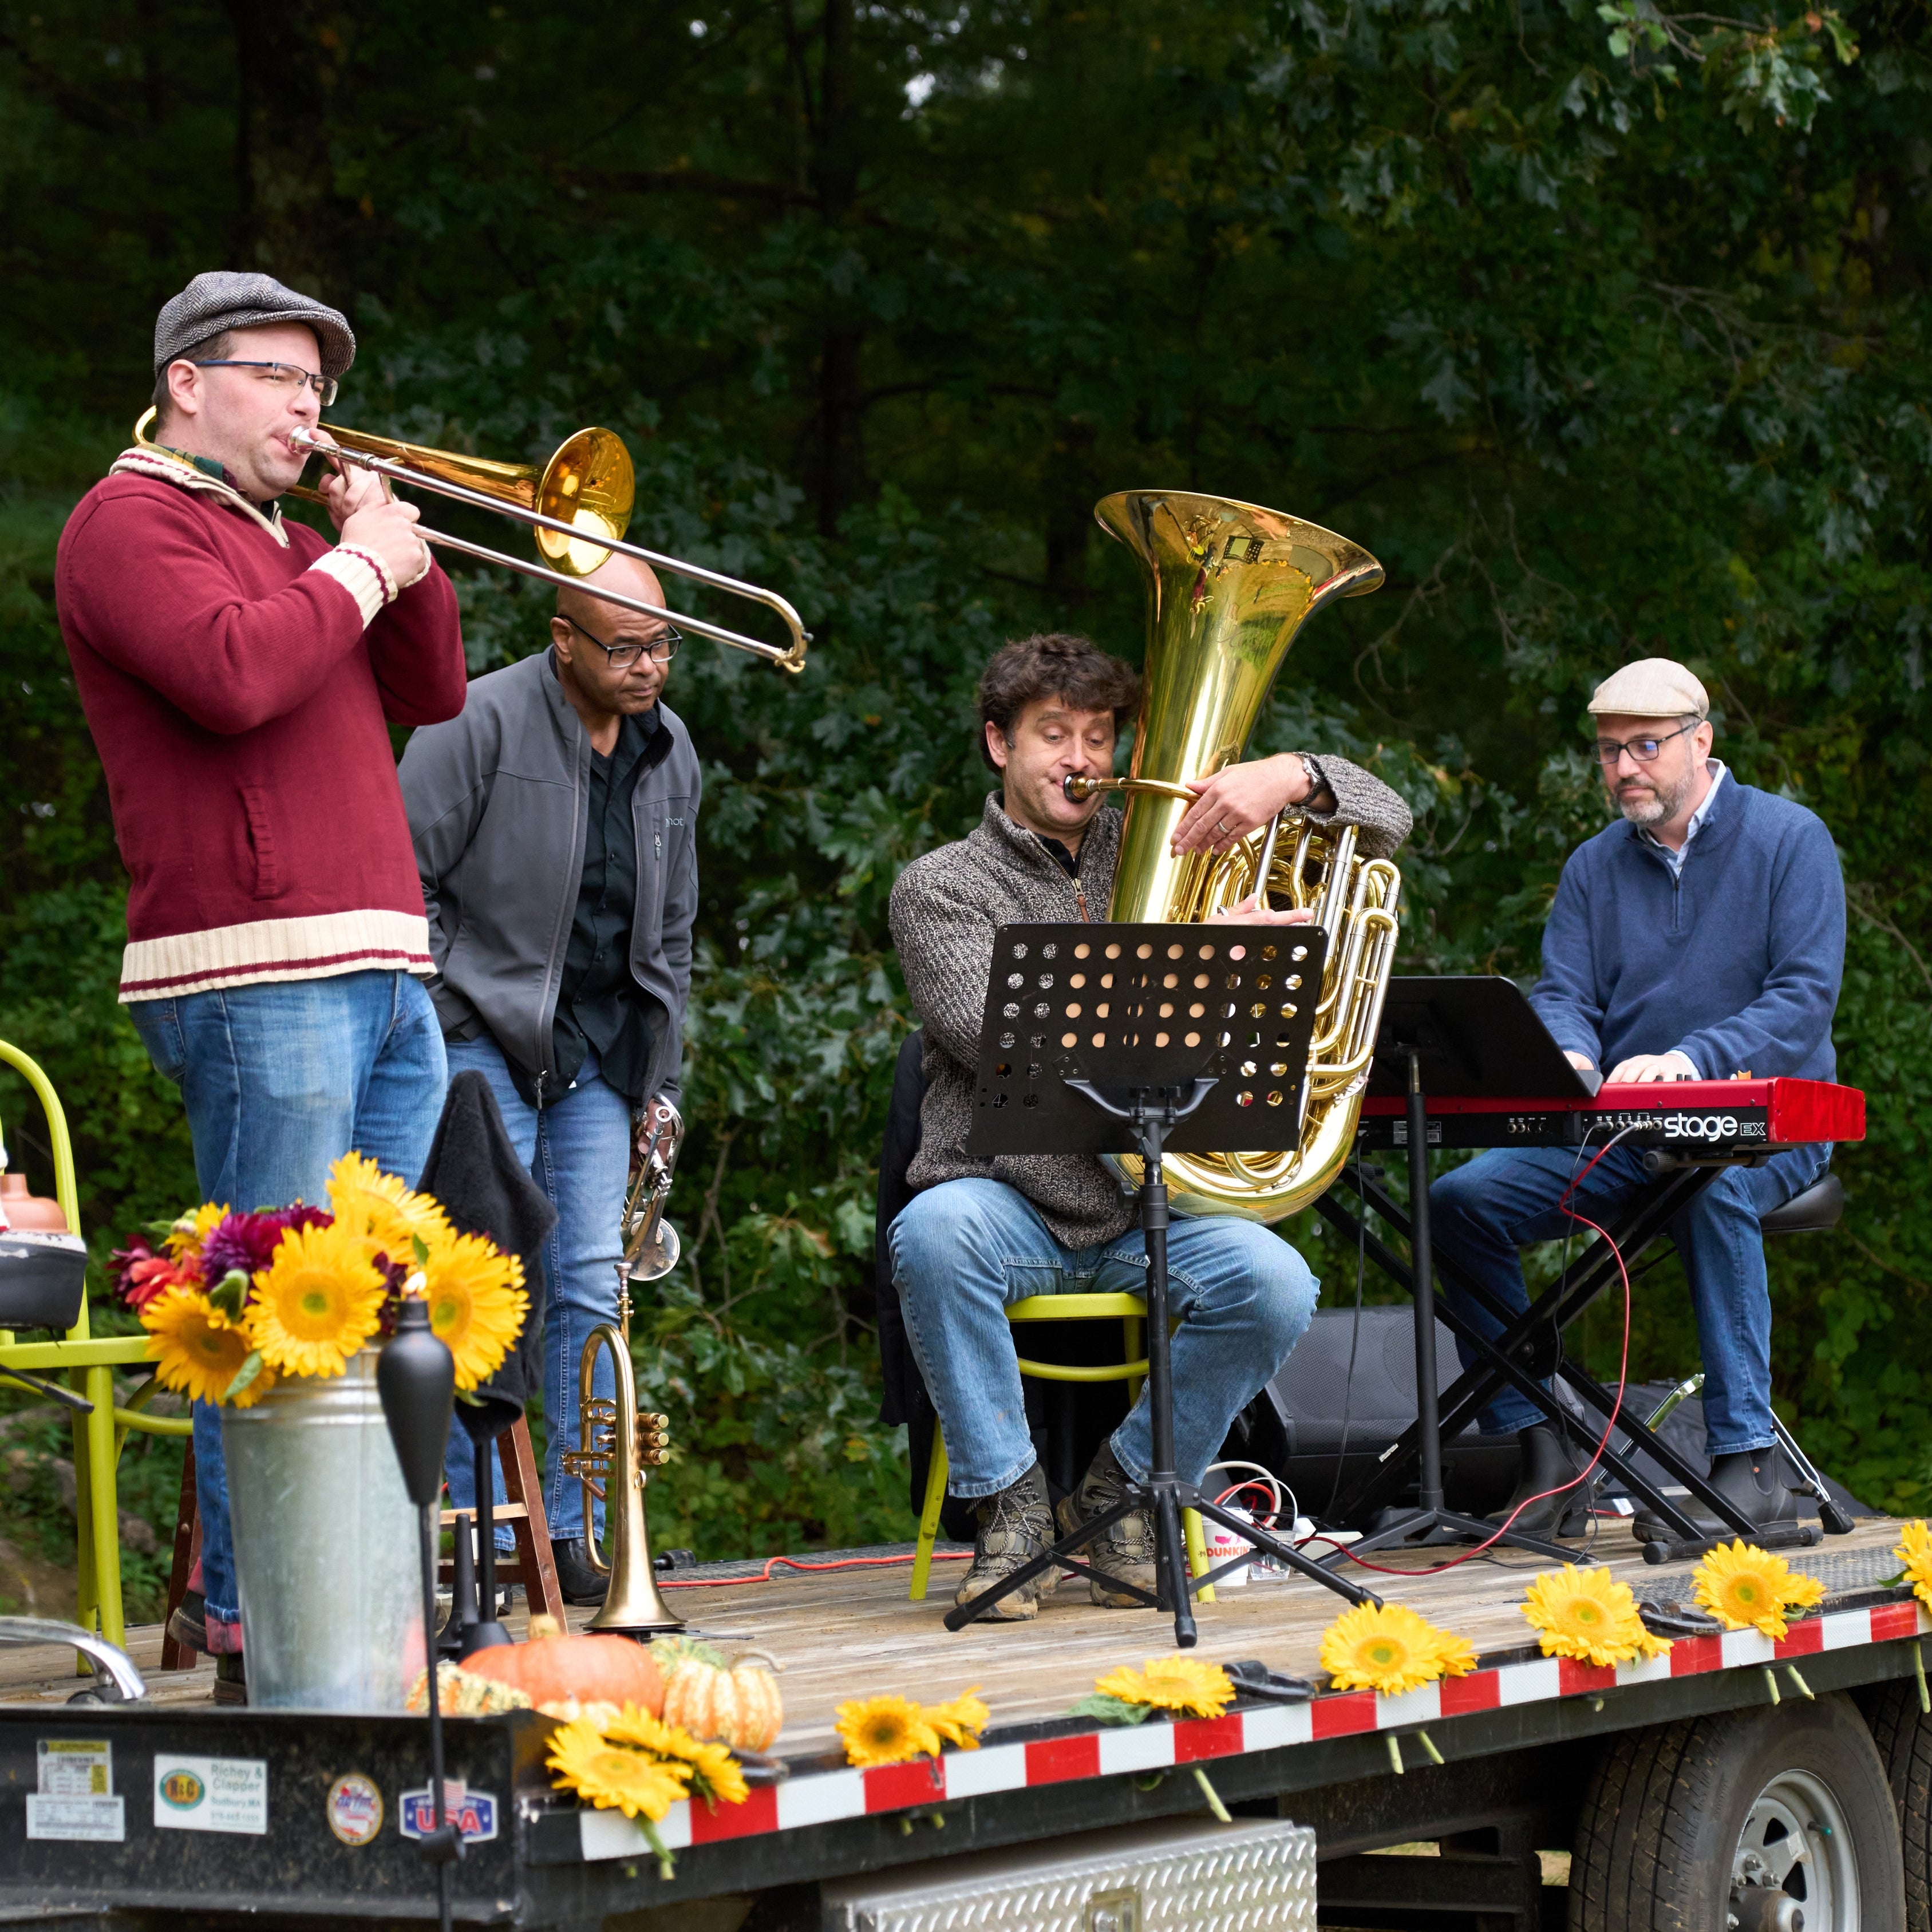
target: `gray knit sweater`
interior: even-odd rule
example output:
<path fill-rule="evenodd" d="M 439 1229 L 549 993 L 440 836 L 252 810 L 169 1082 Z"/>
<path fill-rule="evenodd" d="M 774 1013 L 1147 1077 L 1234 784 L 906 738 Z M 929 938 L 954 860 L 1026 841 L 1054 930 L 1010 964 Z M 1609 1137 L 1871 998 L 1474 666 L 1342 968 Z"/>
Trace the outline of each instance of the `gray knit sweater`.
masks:
<path fill-rule="evenodd" d="M 1006 815 L 997 793 L 988 796 L 981 824 L 964 839 L 926 854 L 905 868 L 890 896 L 890 924 L 912 1002 L 923 1027 L 927 1089 L 921 1112 L 921 1145 L 908 1176 L 915 1190 L 968 1176 L 995 1178 L 1016 1187 L 1036 1204 L 1058 1241 L 1078 1249 L 1112 1241 L 1132 1225 L 1135 1210 L 1109 1171 L 1095 1157 L 1082 1155 L 971 1157 L 964 1147 L 973 1117 L 978 1043 L 995 930 L 1006 923 L 1079 920 L 1083 896 L 1088 916 L 1104 918 L 1118 855 L 1122 814 L 1103 808 L 1091 822 L 1078 854 L 1078 886 L 1040 839 Z M 1365 856 L 1390 856 L 1409 834 L 1412 818 L 1399 794 L 1350 761 L 1328 755 L 1309 763 L 1337 800 L 1334 814 L 1310 813 L 1319 822 L 1358 825 Z"/>

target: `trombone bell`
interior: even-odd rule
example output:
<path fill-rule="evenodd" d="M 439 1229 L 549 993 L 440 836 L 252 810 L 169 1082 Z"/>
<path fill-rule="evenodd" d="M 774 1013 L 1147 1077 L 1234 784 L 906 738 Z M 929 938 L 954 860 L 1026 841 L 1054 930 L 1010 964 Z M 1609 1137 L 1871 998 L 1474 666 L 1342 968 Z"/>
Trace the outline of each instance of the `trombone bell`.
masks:
<path fill-rule="evenodd" d="M 422 474 L 614 542 L 625 536 L 634 505 L 633 465 L 622 440 L 612 431 L 595 427 L 579 430 L 561 446 L 544 467 L 492 460 L 331 424 L 327 432 L 340 447 L 401 464 Z M 533 532 L 539 552 L 552 567 L 573 578 L 588 575 L 608 560 L 608 547 L 536 525 Z"/>

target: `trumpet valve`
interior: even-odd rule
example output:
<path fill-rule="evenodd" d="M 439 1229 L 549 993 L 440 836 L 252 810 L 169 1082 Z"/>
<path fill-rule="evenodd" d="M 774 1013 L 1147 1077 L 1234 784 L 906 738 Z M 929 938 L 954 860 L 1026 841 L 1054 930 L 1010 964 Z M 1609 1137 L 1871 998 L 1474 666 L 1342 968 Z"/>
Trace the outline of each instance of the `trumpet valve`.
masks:
<path fill-rule="evenodd" d="M 637 1446 L 639 1463 L 646 1467 L 661 1466 L 668 1461 L 670 1443 L 668 1417 L 662 1414 L 640 1412 L 637 1419 Z"/>

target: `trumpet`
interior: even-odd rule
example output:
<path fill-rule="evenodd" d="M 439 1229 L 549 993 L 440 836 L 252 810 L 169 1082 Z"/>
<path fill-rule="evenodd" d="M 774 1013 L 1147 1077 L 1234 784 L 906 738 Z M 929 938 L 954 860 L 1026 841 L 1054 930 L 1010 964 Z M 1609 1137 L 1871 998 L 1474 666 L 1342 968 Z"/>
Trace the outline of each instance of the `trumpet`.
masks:
<path fill-rule="evenodd" d="M 635 500 L 634 468 L 621 439 L 605 429 L 586 428 L 568 439 L 543 467 L 498 462 L 331 425 L 324 436 L 300 428 L 289 433 L 290 446 L 330 462 L 351 465 L 399 484 L 510 518 L 532 528 L 545 564 L 536 564 L 441 531 L 419 525 L 418 534 L 428 543 L 646 615 L 767 660 L 790 674 L 802 672 L 810 636 L 790 602 L 770 590 L 623 540 Z M 776 614 L 790 637 L 783 648 L 718 625 L 583 580 L 611 554 L 622 554 L 720 592 L 760 604 Z M 145 434 L 158 414 L 152 407 L 134 426 L 134 442 L 140 448 L 158 450 Z M 318 490 L 298 484 L 288 493 L 310 501 L 323 501 Z"/>
<path fill-rule="evenodd" d="M 644 1636 L 682 1630 L 685 1624 L 670 1610 L 656 1583 L 644 1509 L 646 1471 L 668 1460 L 668 1418 L 661 1414 L 639 1414 L 629 1346 L 632 1281 L 656 1281 L 675 1267 L 681 1250 L 676 1230 L 663 1215 L 685 1130 L 676 1108 L 660 1096 L 647 1103 L 639 1130 L 639 1162 L 628 1190 L 622 1218 L 623 1247 L 616 1268 L 620 1282 L 616 1324 L 599 1324 L 586 1339 L 580 1362 L 579 1450 L 565 1452 L 562 1466 L 582 1484 L 586 1556 L 592 1568 L 610 1577 L 604 1604 L 588 1627 L 592 1632 Z M 615 1385 L 614 1398 L 596 1396 L 593 1384 L 599 1354 L 610 1354 Z M 606 1504 L 612 1547 L 608 1565 L 598 1547 L 593 1507 L 600 1499 Z"/>

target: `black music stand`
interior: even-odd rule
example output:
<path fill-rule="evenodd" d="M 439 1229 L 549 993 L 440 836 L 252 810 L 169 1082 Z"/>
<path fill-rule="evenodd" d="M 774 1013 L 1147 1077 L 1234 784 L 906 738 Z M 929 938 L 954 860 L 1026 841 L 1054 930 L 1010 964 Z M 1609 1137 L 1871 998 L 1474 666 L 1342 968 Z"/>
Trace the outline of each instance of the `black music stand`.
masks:
<path fill-rule="evenodd" d="M 1417 1388 L 1418 1504 L 1326 1561 L 1340 1562 L 1357 1553 L 1412 1544 L 1493 1541 L 1563 1562 L 1574 1553 L 1553 1542 L 1510 1527 L 1503 1529 L 1446 1508 L 1439 1423 L 1433 1256 L 1429 1215 L 1428 1090 L 1463 1097 L 1588 1097 L 1599 1080 L 1573 1067 L 1545 1030 L 1498 1025 L 1498 992 L 1522 1004 L 1522 994 L 1510 982 L 1484 977 L 1392 980 L 1384 1004 L 1372 1089 L 1399 1070 L 1407 1102 L 1406 1125 Z"/>
<path fill-rule="evenodd" d="M 1175 1474 L 1166 1253 L 1170 1206 L 1161 1164 L 1167 1149 L 1278 1148 L 1298 1144 L 1307 1050 L 1321 985 L 1327 938 L 1314 928 L 1084 924 L 1006 926 L 997 932 L 982 1026 L 976 1119 L 966 1144 L 974 1154 L 1138 1152 L 1143 1166 L 1138 1196 L 1148 1256 L 1146 1332 L 1153 1468 L 1146 1482 L 1130 1484 L 1118 1502 L 994 1586 L 946 1614 L 945 1627 L 958 1631 L 1031 1580 L 1056 1567 L 1094 1579 L 1098 1574 L 1072 1555 L 1130 1514 L 1149 1513 L 1156 1534 L 1155 1592 L 1108 1577 L 1107 1584 L 1174 1618 L 1177 1646 L 1196 1643 L 1192 1594 L 1248 1560 L 1244 1555 L 1194 1580 L 1188 1576 L 1180 1514 L 1190 1508 L 1355 1604 L 1381 1600 L 1216 1503 Z"/>

